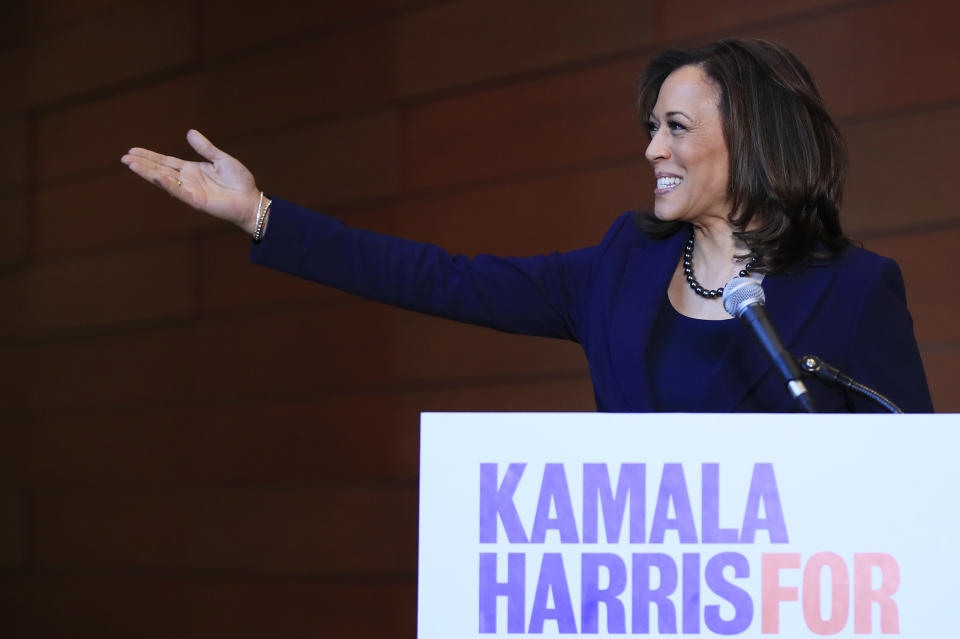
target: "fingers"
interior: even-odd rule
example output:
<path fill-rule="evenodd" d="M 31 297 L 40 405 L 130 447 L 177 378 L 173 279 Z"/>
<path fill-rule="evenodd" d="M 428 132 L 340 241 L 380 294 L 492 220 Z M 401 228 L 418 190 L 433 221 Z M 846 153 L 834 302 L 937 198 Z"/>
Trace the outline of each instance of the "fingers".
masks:
<path fill-rule="evenodd" d="M 144 149 L 135 148 L 121 158 L 121 162 L 126 165 L 136 174 L 165 191 L 170 195 L 189 204 L 192 196 L 182 181 L 182 175 L 180 170 L 186 163 L 176 158 L 161 155 Z"/>
<path fill-rule="evenodd" d="M 145 149 L 133 148 L 121 158 L 121 162 L 143 178 L 151 181 L 158 176 L 175 177 L 185 163 L 179 159 L 155 153 Z"/>
<path fill-rule="evenodd" d="M 194 129 L 187 132 L 187 139 L 192 148 L 200 155 L 211 162 L 230 156 L 216 147 L 203 135 Z"/>
<path fill-rule="evenodd" d="M 138 148 L 131 148 L 121 161 L 129 166 L 130 161 L 137 161 L 143 163 L 166 167 L 176 170 L 180 170 L 184 166 L 185 161 L 175 157 L 163 155 L 146 149 Z"/>
<path fill-rule="evenodd" d="M 181 175 L 180 171 L 169 166 L 163 165 L 149 158 L 132 153 L 123 156 L 121 161 L 125 164 L 135 173 L 146 180 L 165 190 L 172 195 L 179 197 L 175 191 L 182 188 Z"/>

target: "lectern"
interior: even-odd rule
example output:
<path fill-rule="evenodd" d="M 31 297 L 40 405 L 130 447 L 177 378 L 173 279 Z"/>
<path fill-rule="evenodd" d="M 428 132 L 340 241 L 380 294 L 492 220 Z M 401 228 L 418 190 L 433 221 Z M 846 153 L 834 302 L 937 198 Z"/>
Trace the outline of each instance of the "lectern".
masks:
<path fill-rule="evenodd" d="M 960 462 L 960 418 L 952 415 L 780 415 L 531 413 L 424 413 L 421 422 L 418 638 L 437 639 L 501 636 L 635 636 L 842 637 L 896 635 L 911 637 L 960 636 L 956 584 L 960 570 Z"/>

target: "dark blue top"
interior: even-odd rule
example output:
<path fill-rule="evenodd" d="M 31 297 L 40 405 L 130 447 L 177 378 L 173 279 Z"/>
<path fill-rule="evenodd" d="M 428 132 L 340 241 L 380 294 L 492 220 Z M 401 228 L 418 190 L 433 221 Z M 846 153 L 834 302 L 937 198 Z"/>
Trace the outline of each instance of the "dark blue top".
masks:
<path fill-rule="evenodd" d="M 665 296 L 652 328 L 646 362 L 653 389 L 655 409 L 662 412 L 701 412 L 704 408 L 699 398 L 708 394 L 710 385 L 716 374 L 716 369 L 721 365 L 726 346 L 741 327 L 736 319 L 718 320 L 696 319 L 680 314 Z"/>
<path fill-rule="evenodd" d="M 578 250 L 526 258 L 451 255 L 438 247 L 347 227 L 340 221 L 275 198 L 264 241 L 252 245 L 251 258 L 254 262 L 396 306 L 505 331 L 574 340 L 582 345 L 588 361 L 599 411 L 644 412 L 657 410 L 647 363 L 652 327 L 690 230 L 685 229 L 666 239 L 652 239 L 638 229 L 633 212 L 620 215 L 598 245 Z M 764 282 L 768 313 L 787 347 L 795 356 L 813 354 L 891 398 L 906 411 L 931 412 L 932 405 L 912 326 L 900 270 L 894 261 L 851 245 L 835 259 L 813 263 L 795 273 L 766 275 Z M 715 412 L 772 412 L 797 410 L 763 352 L 745 331 L 737 331 L 724 347 L 719 362 L 696 401 L 696 410 Z M 819 409 L 828 411 L 875 410 L 870 404 L 812 380 L 807 385 Z M 665 365 L 682 370 L 688 363 L 668 360 Z"/>

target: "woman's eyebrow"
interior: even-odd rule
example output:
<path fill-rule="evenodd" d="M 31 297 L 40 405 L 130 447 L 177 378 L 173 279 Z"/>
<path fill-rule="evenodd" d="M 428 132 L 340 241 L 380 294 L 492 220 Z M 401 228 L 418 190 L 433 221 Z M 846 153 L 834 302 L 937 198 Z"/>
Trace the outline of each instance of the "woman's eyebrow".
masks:
<path fill-rule="evenodd" d="M 693 120 L 690 116 L 685 113 L 681 111 L 668 111 L 665 115 L 668 117 L 674 116 L 676 115 L 680 115 L 689 120 L 693 121 Z"/>

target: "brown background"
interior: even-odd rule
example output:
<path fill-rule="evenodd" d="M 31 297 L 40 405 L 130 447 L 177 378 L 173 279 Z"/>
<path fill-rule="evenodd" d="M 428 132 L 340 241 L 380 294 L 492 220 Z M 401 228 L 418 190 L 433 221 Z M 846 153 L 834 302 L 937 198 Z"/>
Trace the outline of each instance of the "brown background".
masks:
<path fill-rule="evenodd" d="M 652 52 L 669 43 L 697 44 L 727 35 L 764 36 L 784 43 L 806 60 L 850 142 L 853 167 L 844 214 L 847 230 L 870 248 L 900 260 L 937 410 L 960 410 L 954 379 L 960 365 L 959 295 L 952 287 L 960 229 L 955 199 L 960 135 L 960 52 L 956 2 L 815 0 L 657 3 L 640 0 L 373 0 L 249 3 L 226 0 L 143 2 L 40 0 L 2 8 L 0 147 L 0 421 L 0 636 L 31 636 L 415 636 L 417 426 L 419 410 L 589 410 L 594 407 L 585 362 L 577 345 L 494 333 L 390 309 L 248 265 L 245 236 L 174 202 L 127 172 L 118 159 L 133 144 L 186 155 L 185 130 L 194 126 L 250 165 L 265 189 L 364 226 L 441 244 L 460 253 L 526 254 L 593 244 L 621 211 L 650 203 L 651 182 L 633 102 L 636 79 Z"/>

